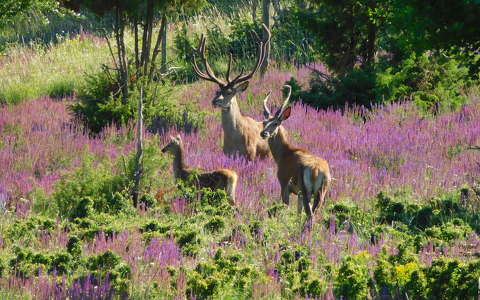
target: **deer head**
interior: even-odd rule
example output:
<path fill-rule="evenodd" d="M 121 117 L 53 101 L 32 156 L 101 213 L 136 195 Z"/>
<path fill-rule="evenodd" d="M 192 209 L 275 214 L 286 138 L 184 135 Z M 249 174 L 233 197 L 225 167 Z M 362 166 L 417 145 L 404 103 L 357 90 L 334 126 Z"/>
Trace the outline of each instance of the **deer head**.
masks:
<path fill-rule="evenodd" d="M 264 32 L 263 39 L 260 39 L 256 32 L 252 31 L 257 48 L 256 62 L 254 67 L 249 74 L 244 75 L 244 69 L 235 77 L 231 79 L 232 60 L 233 60 L 232 54 L 230 54 L 228 66 L 225 80 L 219 79 L 214 73 L 208 62 L 205 54 L 206 46 L 206 39 L 202 34 L 196 53 L 200 58 L 205 67 L 205 71 L 201 70 L 197 63 L 195 55 L 193 61 L 193 68 L 197 76 L 205 80 L 213 82 L 217 84 L 219 88 L 212 102 L 213 106 L 227 109 L 230 107 L 231 101 L 236 95 L 238 93 L 245 91 L 248 87 L 249 81 L 258 70 L 262 64 L 266 57 L 266 48 L 269 42 L 271 35 L 267 27 L 263 23 L 262 27 Z"/>
<path fill-rule="evenodd" d="M 165 152 L 173 153 L 183 145 L 183 142 L 180 135 L 175 136 L 177 137 L 171 136 L 170 137 L 171 141 L 160 151 L 163 153 L 167 153 Z"/>
<path fill-rule="evenodd" d="M 291 113 L 291 109 L 289 101 L 291 96 L 292 88 L 288 85 L 284 85 L 288 90 L 288 95 L 281 108 L 272 116 L 268 108 L 267 104 L 270 94 L 268 93 L 263 103 L 265 120 L 263 122 L 263 129 L 260 134 L 261 138 L 267 139 L 277 134 L 278 128 L 282 123 L 284 121 L 289 118 Z"/>

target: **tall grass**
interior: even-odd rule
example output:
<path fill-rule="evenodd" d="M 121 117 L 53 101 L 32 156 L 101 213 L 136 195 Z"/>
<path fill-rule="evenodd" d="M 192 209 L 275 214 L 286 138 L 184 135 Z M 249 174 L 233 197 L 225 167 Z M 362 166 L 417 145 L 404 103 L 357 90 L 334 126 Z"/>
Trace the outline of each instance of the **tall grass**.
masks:
<path fill-rule="evenodd" d="M 66 39 L 61 43 L 44 47 L 34 43 L 29 47 L 15 46 L 7 50 L 0 59 L 0 103 L 14 104 L 26 99 L 30 99 L 45 95 L 53 97 L 62 97 L 73 93 L 74 89 L 82 82 L 84 73 L 99 70 L 102 63 L 108 62 L 109 58 L 108 48 L 99 38 L 89 34 L 82 33 L 70 39 Z"/>

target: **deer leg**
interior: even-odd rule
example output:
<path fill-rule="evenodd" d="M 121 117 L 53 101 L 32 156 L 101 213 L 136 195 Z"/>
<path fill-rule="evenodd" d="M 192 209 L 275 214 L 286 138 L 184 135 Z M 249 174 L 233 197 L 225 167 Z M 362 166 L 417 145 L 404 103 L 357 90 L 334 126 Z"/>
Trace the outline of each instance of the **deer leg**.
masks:
<path fill-rule="evenodd" d="M 326 193 L 327 193 L 330 182 L 330 181 L 329 177 L 323 177 L 321 185 L 317 193 L 316 191 L 314 206 L 313 211 L 315 211 L 315 210 L 319 204 L 323 206 L 325 199 Z"/>
<path fill-rule="evenodd" d="M 303 205 L 303 200 L 302 193 L 298 193 L 297 198 L 297 214 L 300 215 L 302 211 Z"/>
<path fill-rule="evenodd" d="M 289 196 L 290 192 L 289 189 L 288 184 L 281 186 L 281 195 L 283 203 L 287 205 L 288 207 L 289 203 Z"/>
<path fill-rule="evenodd" d="M 312 195 L 311 191 L 312 189 L 311 176 L 311 172 L 310 168 L 306 167 L 300 170 L 301 173 L 298 179 L 301 187 L 301 192 L 304 206 L 308 219 L 311 219 L 312 215 L 312 210 L 310 204 L 310 199 Z"/>

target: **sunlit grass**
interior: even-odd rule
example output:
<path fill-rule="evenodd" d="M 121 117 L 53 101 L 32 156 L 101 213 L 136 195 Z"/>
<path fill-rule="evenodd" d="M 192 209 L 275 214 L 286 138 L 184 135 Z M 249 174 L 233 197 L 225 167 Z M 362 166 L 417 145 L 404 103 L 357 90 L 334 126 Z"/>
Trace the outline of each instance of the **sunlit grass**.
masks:
<path fill-rule="evenodd" d="M 67 39 L 59 44 L 48 47 L 33 46 L 33 48 L 19 46 L 8 49 L 4 57 L 0 58 L 0 103 L 17 103 L 25 99 L 35 98 L 44 95 L 55 97 L 61 97 L 72 93 L 77 86 L 81 83 L 85 72 L 91 72 L 100 69 L 101 64 L 109 61 L 108 47 L 99 38 L 89 35 L 81 35 L 71 39 Z"/>

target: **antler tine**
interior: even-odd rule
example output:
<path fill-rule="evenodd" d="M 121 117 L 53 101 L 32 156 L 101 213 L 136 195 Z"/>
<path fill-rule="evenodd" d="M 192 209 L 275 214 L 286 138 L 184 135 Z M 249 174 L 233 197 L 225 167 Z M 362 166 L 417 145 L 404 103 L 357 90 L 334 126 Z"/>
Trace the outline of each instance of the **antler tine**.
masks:
<path fill-rule="evenodd" d="M 248 74 L 244 76 L 237 76 L 232 82 L 236 84 L 247 80 L 251 79 L 253 76 L 258 70 L 263 63 L 264 59 L 265 61 L 266 47 L 270 41 L 271 35 L 271 34 L 265 24 L 262 24 L 262 28 L 265 34 L 263 35 L 265 36 L 264 40 L 261 40 L 256 32 L 252 30 L 252 34 L 254 37 L 255 41 L 257 45 L 257 59 L 255 65 L 255 66 L 252 71 Z"/>
<path fill-rule="evenodd" d="M 200 40 L 199 45 L 196 51 L 197 53 L 200 57 L 205 66 L 205 68 L 206 74 L 200 70 L 197 63 L 194 54 L 193 63 L 193 67 L 196 74 L 201 78 L 205 80 L 211 81 L 223 86 L 226 84 L 223 82 L 215 76 L 213 71 L 209 64 L 205 54 L 206 46 L 206 39 L 202 33 Z"/>
<path fill-rule="evenodd" d="M 278 114 L 279 116 L 289 105 L 289 103 L 292 91 L 292 87 L 289 85 L 285 85 L 284 88 L 285 86 L 288 90 L 288 93 L 286 98 Z"/>
<path fill-rule="evenodd" d="M 228 65 L 226 77 L 227 83 L 231 83 L 230 78 L 231 67 L 233 56 L 234 55 L 230 52 Z"/>
<path fill-rule="evenodd" d="M 263 101 L 264 113 L 264 115 L 267 119 L 271 114 L 271 113 L 267 105 L 267 103 L 272 92 L 271 90 L 270 90 L 265 97 Z"/>

